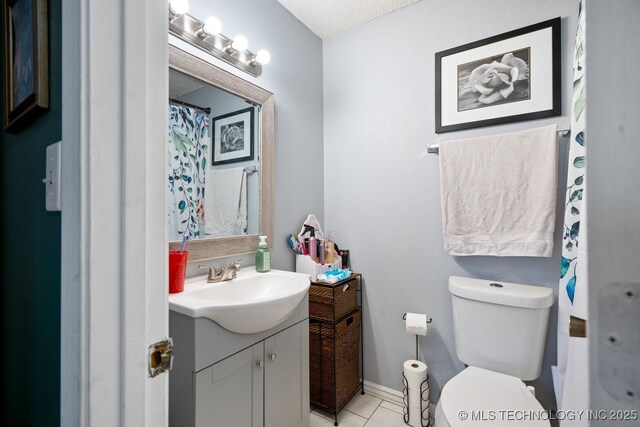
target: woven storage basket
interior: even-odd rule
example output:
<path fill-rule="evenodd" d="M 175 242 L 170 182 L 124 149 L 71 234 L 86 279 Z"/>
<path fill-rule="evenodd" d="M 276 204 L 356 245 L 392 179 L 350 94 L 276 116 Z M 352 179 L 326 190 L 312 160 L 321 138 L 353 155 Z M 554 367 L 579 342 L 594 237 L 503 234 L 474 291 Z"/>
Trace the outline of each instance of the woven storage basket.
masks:
<path fill-rule="evenodd" d="M 310 327 L 310 396 L 312 404 L 334 413 L 338 412 L 358 390 L 359 386 L 361 311 L 358 309 L 335 324 L 311 321 Z"/>
<path fill-rule="evenodd" d="M 358 281 L 356 276 L 353 276 L 349 279 L 335 284 L 321 283 L 312 283 L 309 292 L 309 315 L 313 318 L 333 322 L 352 312 L 357 306 L 357 293 Z"/>

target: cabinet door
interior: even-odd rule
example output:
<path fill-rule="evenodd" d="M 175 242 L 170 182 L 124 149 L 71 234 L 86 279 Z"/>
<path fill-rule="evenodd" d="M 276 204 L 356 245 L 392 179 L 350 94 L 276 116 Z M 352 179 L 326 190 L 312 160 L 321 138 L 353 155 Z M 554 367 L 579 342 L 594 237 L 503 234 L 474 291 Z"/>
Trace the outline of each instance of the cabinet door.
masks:
<path fill-rule="evenodd" d="M 295 325 L 265 340 L 265 427 L 309 427 L 309 331 L 308 320 Z"/>
<path fill-rule="evenodd" d="M 264 368 L 264 351 L 263 341 L 253 346 L 225 359 L 194 375 L 196 427 L 263 427 L 263 391 L 264 379 L 263 374 Z"/>

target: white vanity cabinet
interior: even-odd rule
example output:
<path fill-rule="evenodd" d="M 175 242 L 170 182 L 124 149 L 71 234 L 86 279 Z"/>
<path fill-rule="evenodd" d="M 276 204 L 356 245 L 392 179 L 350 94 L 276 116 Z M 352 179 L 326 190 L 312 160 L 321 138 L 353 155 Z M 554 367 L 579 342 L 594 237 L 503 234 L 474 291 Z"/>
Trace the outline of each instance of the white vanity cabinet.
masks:
<path fill-rule="evenodd" d="M 199 372 L 194 375 L 195 391 L 195 427 L 223 427 L 236 426 L 259 427 L 291 427 L 308 426 L 309 421 L 308 372 L 308 321 L 303 321 L 253 346 L 231 356 Z"/>
<path fill-rule="evenodd" d="M 308 426 L 309 422 L 309 324 L 307 319 L 271 337 L 264 341 L 265 353 L 264 386 L 264 405 L 265 427 L 289 427 Z"/>
<path fill-rule="evenodd" d="M 308 301 L 306 297 L 294 314 L 279 326 L 258 334 L 237 334 L 228 331 L 208 319 L 194 318 L 170 311 L 170 334 L 174 340 L 175 354 L 174 367 L 170 373 L 169 390 L 169 427 L 309 427 L 309 344 Z"/>
<path fill-rule="evenodd" d="M 263 369 L 258 364 L 264 365 L 263 359 L 264 349 L 263 342 L 242 351 L 199 372 L 194 375 L 195 399 L 195 426 L 200 427 L 215 427 L 232 426 L 263 427 L 263 390 L 264 380 Z"/>

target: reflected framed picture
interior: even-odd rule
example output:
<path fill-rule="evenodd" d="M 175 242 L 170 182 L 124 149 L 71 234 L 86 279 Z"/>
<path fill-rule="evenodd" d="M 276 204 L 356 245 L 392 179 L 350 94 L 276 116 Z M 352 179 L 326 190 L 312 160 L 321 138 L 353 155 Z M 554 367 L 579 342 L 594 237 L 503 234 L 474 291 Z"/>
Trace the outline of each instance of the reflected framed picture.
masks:
<path fill-rule="evenodd" d="M 560 26 L 560 17 L 436 53 L 435 58 L 435 103 L 436 133 L 467 129 L 561 115 L 561 101 Z"/>
<path fill-rule="evenodd" d="M 250 107 L 245 109 L 212 118 L 212 165 L 218 165 L 246 161 L 254 159 L 254 107 Z"/>
<path fill-rule="evenodd" d="M 47 0 L 8 0 L 3 3 L 5 49 L 4 58 L 5 69 L 4 75 L 5 99 L 4 130 L 11 133 L 17 133 L 32 122 L 38 116 L 45 112 L 49 107 L 48 21 Z"/>

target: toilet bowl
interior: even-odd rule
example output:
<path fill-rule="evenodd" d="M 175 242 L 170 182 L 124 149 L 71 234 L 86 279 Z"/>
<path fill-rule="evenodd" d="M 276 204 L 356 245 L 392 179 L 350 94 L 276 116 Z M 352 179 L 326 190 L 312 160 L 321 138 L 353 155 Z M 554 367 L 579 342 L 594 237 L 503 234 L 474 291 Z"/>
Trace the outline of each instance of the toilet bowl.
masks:
<path fill-rule="evenodd" d="M 549 427 L 548 414 L 520 379 L 512 376 L 475 367 L 469 367 L 446 383 L 436 408 L 435 419 L 435 427 L 467 427 L 483 425 L 498 426 L 539 427 Z"/>

